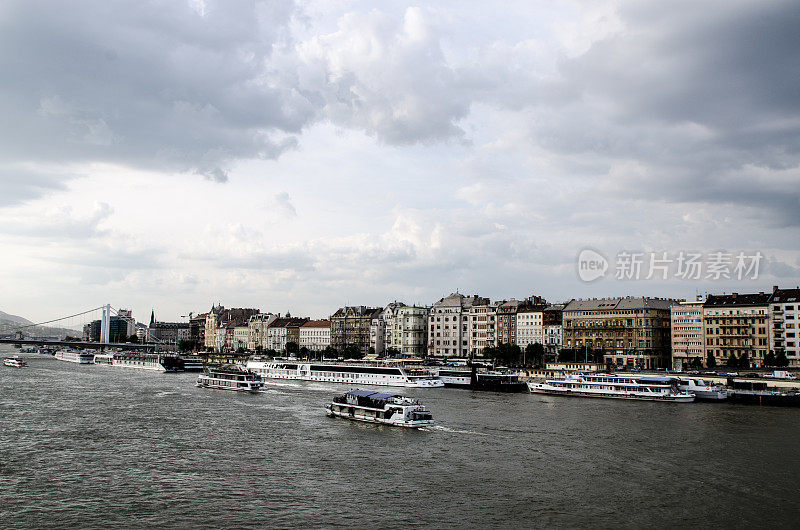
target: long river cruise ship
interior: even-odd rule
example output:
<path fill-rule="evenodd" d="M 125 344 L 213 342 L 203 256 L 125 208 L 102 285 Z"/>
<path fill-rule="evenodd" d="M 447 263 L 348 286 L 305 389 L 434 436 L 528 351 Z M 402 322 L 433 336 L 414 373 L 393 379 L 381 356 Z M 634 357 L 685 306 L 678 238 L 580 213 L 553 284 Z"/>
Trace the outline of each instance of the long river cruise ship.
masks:
<path fill-rule="evenodd" d="M 211 369 L 198 376 L 196 386 L 206 388 L 236 391 L 251 392 L 257 392 L 262 389 L 263 383 L 258 375 L 248 370 L 237 367 L 224 367 Z"/>
<path fill-rule="evenodd" d="M 94 364 L 94 353 L 76 350 L 61 349 L 55 352 L 54 359 L 81 364 Z"/>
<path fill-rule="evenodd" d="M 331 417 L 339 417 L 351 420 L 415 428 L 433 425 L 433 419 L 431 413 L 417 401 L 397 394 L 381 393 L 368 390 L 355 390 L 333 398 L 332 402 L 326 405 L 326 414 Z"/>
<path fill-rule="evenodd" d="M 174 372 L 183 371 L 183 362 L 178 356 L 174 354 L 130 352 L 130 353 L 125 352 L 123 353 L 114 353 L 112 360 L 112 365 L 118 367 L 143 369 L 164 372 Z"/>
<path fill-rule="evenodd" d="M 245 367 L 264 378 L 342 383 L 354 385 L 371 385 L 409 387 L 441 387 L 445 384 L 437 377 L 426 371 L 410 369 L 398 366 L 377 366 L 342 364 L 317 364 L 297 362 L 269 361 L 248 361 Z"/>
<path fill-rule="evenodd" d="M 584 373 L 568 375 L 561 379 L 549 379 L 542 383 L 528 383 L 530 392 L 535 393 L 570 396 L 671 402 L 680 403 L 687 403 L 695 401 L 695 394 L 677 388 L 677 381 L 673 378 L 646 377 L 638 378 L 606 374 L 588 374 Z"/>

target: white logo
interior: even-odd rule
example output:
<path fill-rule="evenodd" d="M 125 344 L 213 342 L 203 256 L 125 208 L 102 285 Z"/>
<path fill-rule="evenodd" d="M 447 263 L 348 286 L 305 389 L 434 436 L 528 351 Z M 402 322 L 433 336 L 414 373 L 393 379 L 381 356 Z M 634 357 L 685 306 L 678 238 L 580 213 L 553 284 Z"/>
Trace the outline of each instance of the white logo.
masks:
<path fill-rule="evenodd" d="M 591 282 L 604 277 L 608 269 L 609 265 L 607 258 L 593 249 L 585 248 L 579 253 L 576 264 L 578 277 L 585 282 Z"/>

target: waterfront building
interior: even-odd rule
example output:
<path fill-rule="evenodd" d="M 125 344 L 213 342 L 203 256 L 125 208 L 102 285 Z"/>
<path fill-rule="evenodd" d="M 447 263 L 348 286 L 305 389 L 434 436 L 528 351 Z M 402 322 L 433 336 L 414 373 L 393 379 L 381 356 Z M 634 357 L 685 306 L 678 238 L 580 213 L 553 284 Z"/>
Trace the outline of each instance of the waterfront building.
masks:
<path fill-rule="evenodd" d="M 525 304 L 519 307 L 516 316 L 516 344 L 524 349 L 530 344 L 544 344 L 544 329 L 543 320 L 545 305 Z"/>
<path fill-rule="evenodd" d="M 201 347 L 203 347 L 205 343 L 205 324 L 208 313 L 195 314 L 191 312 L 189 314 L 189 327 L 190 331 L 189 336 L 191 340 Z"/>
<path fill-rule="evenodd" d="M 405 304 L 396 301 L 389 304 L 381 311 L 379 315 L 373 318 L 370 324 L 370 346 L 377 355 L 383 355 L 388 347 L 391 347 L 392 337 L 392 323 L 395 317 L 397 309 L 401 307 L 405 307 Z"/>
<path fill-rule="evenodd" d="M 364 306 L 345 306 L 337 310 L 331 318 L 331 344 L 341 355 L 347 346 L 354 346 L 358 348 L 362 356 L 366 356 L 369 352 L 370 344 L 370 327 L 374 319 L 379 317 L 383 309 Z"/>
<path fill-rule="evenodd" d="M 517 300 L 513 298 L 507 301 L 500 302 L 497 308 L 497 329 L 496 333 L 498 343 L 503 344 L 517 344 L 517 313 L 521 303 Z"/>
<path fill-rule="evenodd" d="M 404 357 L 424 357 L 427 352 L 427 330 L 429 315 L 429 309 L 425 307 L 409 306 L 403 305 L 395 309 L 394 314 L 387 322 L 387 346 L 397 351 Z"/>
<path fill-rule="evenodd" d="M 205 339 L 204 346 L 208 349 L 213 349 L 218 352 L 223 348 L 229 348 L 234 346 L 233 331 L 227 331 L 230 326 L 241 326 L 246 325 L 252 315 L 260 313 L 259 309 L 249 308 L 237 308 L 227 309 L 220 305 L 214 305 L 206 317 L 204 339 Z M 228 332 L 232 335 L 229 337 L 225 336 Z"/>
<path fill-rule="evenodd" d="M 259 351 L 268 349 L 268 328 L 270 324 L 280 317 L 280 314 L 276 315 L 272 313 L 258 313 L 250 317 L 248 321 L 248 327 L 249 331 L 247 348 L 251 351 Z"/>
<path fill-rule="evenodd" d="M 126 309 L 118 309 L 117 312 L 117 317 L 125 321 L 127 325 L 124 334 L 128 337 L 135 334 L 136 330 L 136 324 L 135 320 L 132 315 L 132 310 Z M 110 318 L 114 318 L 113 316 Z"/>
<path fill-rule="evenodd" d="M 135 327 L 133 333 L 128 333 L 129 323 L 126 319 L 115 316 L 109 317 L 109 342 L 114 343 L 124 343 L 128 341 L 130 336 L 135 333 Z M 83 340 L 88 341 L 99 342 L 101 333 L 101 320 L 96 320 L 84 325 L 83 330 Z"/>
<path fill-rule="evenodd" d="M 469 334 L 469 310 L 474 305 L 485 305 L 489 303 L 489 299 L 477 295 L 465 296 L 457 292 L 441 299 L 432 306 L 428 323 L 428 355 L 435 357 L 445 357 L 466 358 L 469 354 L 470 349 Z"/>
<path fill-rule="evenodd" d="M 274 319 L 267 327 L 267 348 L 279 352 L 284 352 L 288 343 L 293 343 L 299 346 L 300 338 L 300 327 L 308 321 L 308 318 L 286 317 Z"/>
<path fill-rule="evenodd" d="M 299 344 L 300 348 L 304 347 L 313 352 L 319 352 L 324 350 L 331 345 L 331 320 L 309 320 L 300 326 L 299 331 Z"/>
<path fill-rule="evenodd" d="M 800 367 L 800 288 L 788 289 L 780 289 L 775 285 L 769 301 L 770 307 L 771 327 L 771 348 L 775 355 L 785 354 L 790 367 Z"/>
<path fill-rule="evenodd" d="M 709 295 L 703 306 L 703 327 L 706 355 L 713 355 L 717 364 L 726 364 L 729 357 L 733 355 L 740 360 L 744 354 L 750 365 L 762 365 L 770 348 L 769 322 L 770 294 L 761 292 L 756 294 Z"/>
<path fill-rule="evenodd" d="M 562 347 L 563 341 L 563 327 L 562 323 L 564 304 L 552 304 L 543 309 L 543 335 L 545 351 L 546 355 L 550 358 L 555 358 Z"/>
<path fill-rule="evenodd" d="M 249 339 L 249 326 L 247 325 L 233 327 L 233 351 L 239 351 L 240 349 L 244 350 L 248 349 Z"/>
<path fill-rule="evenodd" d="M 665 368 L 670 365 L 670 309 L 679 301 L 669 299 L 637 297 L 624 297 L 581 300 L 573 300 L 566 305 L 563 311 L 563 344 L 565 348 L 588 352 L 600 352 L 606 365 L 637 367 L 644 369 Z"/>
<path fill-rule="evenodd" d="M 469 353 L 474 357 L 478 357 L 483 356 L 484 349 L 488 347 L 496 347 L 498 344 L 496 330 L 497 332 L 497 315 L 498 303 L 492 304 L 486 298 L 486 303 L 474 304 L 468 309 L 468 319 L 469 329 L 468 333 L 469 341 Z"/>
<path fill-rule="evenodd" d="M 677 370 L 683 370 L 699 363 L 699 366 L 706 366 L 705 341 L 703 329 L 703 307 L 704 301 L 702 296 L 698 296 L 696 301 L 684 301 L 671 307 L 671 351 L 672 357 L 671 368 Z"/>

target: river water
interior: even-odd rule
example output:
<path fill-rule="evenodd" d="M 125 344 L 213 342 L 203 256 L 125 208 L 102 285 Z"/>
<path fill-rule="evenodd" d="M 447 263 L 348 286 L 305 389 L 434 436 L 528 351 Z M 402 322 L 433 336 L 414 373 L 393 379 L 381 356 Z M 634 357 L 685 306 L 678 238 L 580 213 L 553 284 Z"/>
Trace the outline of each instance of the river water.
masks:
<path fill-rule="evenodd" d="M 438 426 L 418 431 L 326 418 L 323 406 L 334 394 L 348 390 L 344 385 L 298 382 L 269 382 L 265 392 L 255 395 L 195 388 L 193 374 L 167 374 L 131 369 L 71 364 L 38 354 L 22 354 L 30 362 L 27 369 L 0 368 L 0 528 L 31 527 L 301 527 L 600 527 L 724 526 L 729 527 L 797 527 L 800 510 L 800 410 L 698 403 L 689 405 L 484 393 L 453 389 L 403 389 L 404 394 L 419 398 L 431 409 Z"/>

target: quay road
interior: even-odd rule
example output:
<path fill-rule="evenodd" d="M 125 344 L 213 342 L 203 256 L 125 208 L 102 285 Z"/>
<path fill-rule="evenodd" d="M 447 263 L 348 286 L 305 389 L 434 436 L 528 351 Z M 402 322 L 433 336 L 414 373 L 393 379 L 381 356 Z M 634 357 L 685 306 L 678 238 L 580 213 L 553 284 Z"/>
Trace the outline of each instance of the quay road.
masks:
<path fill-rule="evenodd" d="M 0 338 L 0 344 L 12 344 L 24 346 L 66 346 L 75 348 L 96 349 L 102 350 L 108 348 L 116 348 L 140 350 L 154 350 L 156 346 L 164 346 L 151 343 L 140 344 L 124 343 L 108 343 L 73 341 L 45 340 L 31 339 L 7 338 Z"/>

